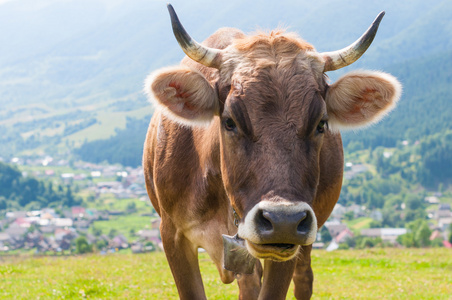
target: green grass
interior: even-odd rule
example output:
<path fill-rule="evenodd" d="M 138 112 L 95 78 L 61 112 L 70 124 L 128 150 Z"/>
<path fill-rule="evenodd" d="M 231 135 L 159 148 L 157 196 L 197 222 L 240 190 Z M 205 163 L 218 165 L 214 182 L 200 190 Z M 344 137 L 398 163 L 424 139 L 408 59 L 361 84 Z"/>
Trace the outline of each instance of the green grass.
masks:
<path fill-rule="evenodd" d="M 118 216 L 116 217 L 112 216 L 110 220 L 104 221 L 97 221 L 93 223 L 93 226 L 101 230 L 104 234 L 108 234 L 112 229 L 117 230 L 118 233 L 122 233 L 127 239 L 131 241 L 137 238 L 130 234 L 130 230 L 132 229 L 136 232 L 145 228 L 150 229 L 151 222 L 148 216 L 144 217 L 136 215 L 124 215 L 122 216 Z M 90 231 L 92 231 L 92 227 L 91 225 Z"/>
<path fill-rule="evenodd" d="M 108 111 L 98 112 L 96 116 L 98 123 L 86 128 L 71 135 L 67 137 L 63 138 L 62 143 L 67 141 L 76 143 L 74 145 L 80 146 L 83 142 L 96 140 L 103 139 L 107 139 L 112 136 L 116 134 L 116 129 L 125 129 L 127 121 L 127 117 L 138 118 L 142 118 L 147 115 L 151 115 L 153 110 L 149 104 L 149 106 L 132 111 L 126 112 L 119 111 L 121 112 Z"/>
<path fill-rule="evenodd" d="M 113 229 L 117 230 L 118 233 L 122 233 L 125 237 L 131 241 L 137 238 L 130 234 L 131 228 L 136 232 L 143 229 L 149 229 L 151 224 L 151 218 L 148 216 L 142 216 L 142 214 L 148 214 L 153 212 L 152 206 L 151 206 L 149 201 L 141 201 L 137 199 L 116 199 L 112 196 L 104 195 L 100 198 L 95 200 L 95 202 L 87 202 L 88 208 L 94 208 L 98 210 L 127 211 L 127 208 L 130 203 L 134 203 L 136 208 L 135 212 L 117 216 L 110 216 L 110 220 L 100 221 L 95 221 L 90 228 L 90 232 L 92 232 L 93 226 L 99 229 L 101 229 L 104 234 L 108 234 Z"/>
<path fill-rule="evenodd" d="M 98 199 L 94 202 L 88 202 L 87 205 L 90 208 L 94 208 L 98 210 L 111 210 L 126 211 L 129 204 L 131 203 L 135 203 L 136 209 L 139 214 L 152 212 L 152 206 L 150 201 L 141 201 L 138 199 L 133 198 L 121 199 L 116 199 L 113 194 L 104 194 Z"/>
<path fill-rule="evenodd" d="M 359 234 L 360 234 L 361 229 L 365 229 L 370 228 L 370 223 L 374 220 L 371 218 L 366 217 L 362 217 L 348 221 L 344 221 L 347 225 L 354 233 Z"/>
<path fill-rule="evenodd" d="M 10 258 L 0 257 L 0 299 L 81 299 L 85 298 L 102 299 L 178 299 L 176 288 L 163 252 L 139 255 L 125 254 L 114 254 L 105 256 L 95 255 L 72 257 L 14 257 Z M 452 288 L 452 251 L 448 249 L 389 249 L 347 250 L 331 252 L 320 250 L 313 251 L 312 260 L 315 278 L 313 299 L 450 299 Z M 200 262 L 206 292 L 209 299 L 237 299 L 237 288 L 235 283 L 228 285 L 222 284 L 215 267 L 206 254 L 200 254 Z M 294 299 L 291 286 L 287 299 Z"/>

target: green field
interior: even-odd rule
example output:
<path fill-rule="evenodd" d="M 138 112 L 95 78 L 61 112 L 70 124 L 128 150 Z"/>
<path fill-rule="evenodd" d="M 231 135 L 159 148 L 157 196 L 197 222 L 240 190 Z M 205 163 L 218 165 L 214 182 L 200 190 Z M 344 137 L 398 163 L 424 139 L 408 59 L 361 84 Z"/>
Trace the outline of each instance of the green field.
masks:
<path fill-rule="evenodd" d="M 0 257 L 0 299 L 81 299 L 85 298 L 100 299 L 178 299 L 176 289 L 170 271 L 163 253 L 150 253 L 141 255 L 125 254 L 96 255 L 61 257 Z M 330 251 L 319 250 L 313 251 L 313 266 L 315 278 L 313 299 L 452 299 L 452 250 L 443 248 L 433 249 L 387 249 Z M 208 299 L 237 299 L 237 284 L 225 285 L 221 283 L 215 267 L 206 254 L 200 254 L 201 267 Z M 294 299 L 291 288 L 287 299 Z"/>

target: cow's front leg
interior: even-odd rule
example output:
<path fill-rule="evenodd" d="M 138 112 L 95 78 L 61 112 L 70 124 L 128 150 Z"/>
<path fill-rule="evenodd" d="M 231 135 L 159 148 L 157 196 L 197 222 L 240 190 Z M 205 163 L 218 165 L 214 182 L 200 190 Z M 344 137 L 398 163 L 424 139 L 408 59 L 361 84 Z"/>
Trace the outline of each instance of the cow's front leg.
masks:
<path fill-rule="evenodd" d="M 178 291 L 180 299 L 185 300 L 202 299 L 206 299 L 205 293 L 199 267 L 197 247 L 196 247 L 181 233 L 176 228 L 169 219 L 162 219 L 161 228 L 161 235 L 165 253 L 173 275 Z"/>
<path fill-rule="evenodd" d="M 287 292 L 291 281 L 296 263 L 296 259 L 294 259 L 284 262 L 277 262 L 269 260 L 264 260 L 263 282 L 261 292 L 259 296 L 259 300 L 271 300 L 286 299 Z"/>
<path fill-rule="evenodd" d="M 308 246 L 303 246 L 300 251 L 297 257 L 297 263 L 294 274 L 293 278 L 294 282 L 294 294 L 297 299 L 310 299 L 313 291 L 313 274 L 311 266 L 311 253 L 312 245 Z"/>
<path fill-rule="evenodd" d="M 263 271 L 261 264 L 259 260 L 257 260 L 255 266 L 253 274 L 241 274 L 237 276 L 237 281 L 239 288 L 239 300 L 253 300 L 258 299 L 261 288 L 261 280 Z"/>

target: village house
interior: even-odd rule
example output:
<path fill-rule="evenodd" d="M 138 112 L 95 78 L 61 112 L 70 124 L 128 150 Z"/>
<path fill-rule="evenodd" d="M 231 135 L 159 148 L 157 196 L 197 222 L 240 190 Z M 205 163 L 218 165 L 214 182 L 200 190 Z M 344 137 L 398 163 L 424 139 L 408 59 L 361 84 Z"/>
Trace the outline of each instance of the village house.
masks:
<path fill-rule="evenodd" d="M 350 229 L 346 228 L 343 230 L 332 239 L 338 244 L 344 243 L 347 242 L 348 239 L 352 239 L 354 236 Z"/>
<path fill-rule="evenodd" d="M 152 220 L 151 223 L 151 229 L 158 229 L 160 228 L 161 218 L 159 217 L 157 218 Z"/>
<path fill-rule="evenodd" d="M 120 234 L 118 235 L 116 235 L 109 243 L 109 247 L 115 249 L 125 249 L 129 247 L 127 239 L 124 235 Z"/>
<path fill-rule="evenodd" d="M 85 217 L 85 215 L 86 211 L 84 207 L 76 206 L 72 207 L 71 208 L 71 215 L 72 219 L 81 219 Z"/>
<path fill-rule="evenodd" d="M 407 230 L 404 228 L 371 228 L 369 229 L 365 229 L 361 230 L 361 235 L 364 236 L 374 238 L 381 238 L 383 242 L 388 242 L 392 244 L 396 244 L 397 242 L 397 237 L 399 236 L 407 233 Z"/>
<path fill-rule="evenodd" d="M 332 238 L 334 239 L 342 232 L 347 229 L 347 225 L 340 223 L 330 223 L 328 222 L 323 225 L 327 228 Z"/>
<path fill-rule="evenodd" d="M 452 223 L 452 213 L 450 204 L 445 204 L 443 203 L 438 205 L 438 209 L 432 213 L 432 218 L 437 221 L 437 227 L 440 231 L 444 232 L 447 231 Z"/>
<path fill-rule="evenodd" d="M 162 240 L 161 242 L 159 227 L 160 223 L 160 218 L 151 221 L 151 229 L 147 229 L 139 230 L 137 233 L 138 238 L 138 242 L 142 243 L 144 245 L 148 242 L 152 242 L 152 244 L 159 248 L 163 250 Z M 138 249 L 138 246 L 135 247 Z"/>
<path fill-rule="evenodd" d="M 10 243 L 9 242 L 11 238 L 9 234 L 2 232 L 0 232 L 0 251 L 3 252 L 10 250 L 8 249 L 10 248 L 6 245 Z"/>
<path fill-rule="evenodd" d="M 439 204 L 440 202 L 439 198 L 435 196 L 427 196 L 429 197 L 425 197 L 424 200 L 426 202 L 430 204 Z"/>

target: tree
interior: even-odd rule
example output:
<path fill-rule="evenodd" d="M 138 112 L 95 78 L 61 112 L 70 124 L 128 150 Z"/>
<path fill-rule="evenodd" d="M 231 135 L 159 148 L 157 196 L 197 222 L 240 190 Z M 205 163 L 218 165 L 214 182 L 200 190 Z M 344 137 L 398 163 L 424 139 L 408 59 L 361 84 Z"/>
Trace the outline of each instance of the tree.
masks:
<path fill-rule="evenodd" d="M 405 198 L 406 207 L 411 210 L 416 210 L 423 207 L 423 203 L 424 203 L 421 198 L 415 195 L 411 194 L 407 194 Z"/>
<path fill-rule="evenodd" d="M 81 254 L 87 253 L 91 253 L 93 251 L 92 248 L 92 247 L 88 242 L 84 236 L 81 236 L 77 238 L 75 242 L 76 244 L 76 253 Z"/>
<path fill-rule="evenodd" d="M 397 237 L 397 242 L 402 245 L 406 247 L 414 247 L 416 246 L 414 236 L 414 234 L 410 232 L 406 233 Z"/>
<path fill-rule="evenodd" d="M 357 237 L 356 240 L 356 244 L 358 249 L 371 248 L 380 245 L 380 246 L 383 245 L 382 239 L 379 237 L 375 238 L 367 237 Z"/>
<path fill-rule="evenodd" d="M 430 237 L 432 232 L 431 231 L 426 221 L 425 223 L 425 220 L 417 230 L 415 234 L 415 239 L 419 247 L 426 247 L 430 245 Z"/>
<path fill-rule="evenodd" d="M 87 200 L 89 202 L 94 202 L 95 200 L 95 196 L 93 194 L 89 194 L 91 195 L 88 195 Z"/>
<path fill-rule="evenodd" d="M 92 232 L 94 236 L 98 237 L 102 235 L 102 230 L 100 228 L 93 226 L 92 228 Z"/>
<path fill-rule="evenodd" d="M 0 210 L 3 210 L 7 208 L 7 205 L 5 197 L 1 196 L 0 197 Z"/>
<path fill-rule="evenodd" d="M 321 237 L 322 242 L 327 243 L 331 241 L 332 239 L 332 237 L 330 233 L 326 227 L 324 226 L 323 225 L 320 231 Z"/>
<path fill-rule="evenodd" d="M 355 216 L 353 211 L 349 211 L 344 214 L 344 218 L 349 221 L 354 219 Z"/>
<path fill-rule="evenodd" d="M 112 239 L 113 238 L 118 234 L 118 231 L 115 229 L 113 228 L 109 231 L 108 236 L 108 237 Z"/>
<path fill-rule="evenodd" d="M 96 241 L 96 248 L 97 250 L 101 250 L 107 247 L 108 245 L 108 244 L 105 240 L 101 239 L 100 239 Z"/>
<path fill-rule="evenodd" d="M 398 237 L 397 240 L 398 242 L 406 247 L 425 247 L 430 246 L 431 242 L 430 241 L 431 231 L 426 220 L 418 219 L 413 221 L 406 224 L 407 233 Z"/>
<path fill-rule="evenodd" d="M 127 205 L 127 211 L 134 212 L 136 211 L 136 203 L 132 201 L 133 202 L 129 202 Z"/>

